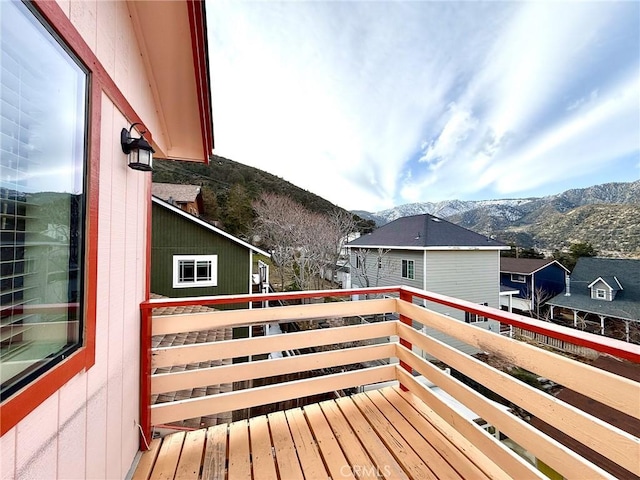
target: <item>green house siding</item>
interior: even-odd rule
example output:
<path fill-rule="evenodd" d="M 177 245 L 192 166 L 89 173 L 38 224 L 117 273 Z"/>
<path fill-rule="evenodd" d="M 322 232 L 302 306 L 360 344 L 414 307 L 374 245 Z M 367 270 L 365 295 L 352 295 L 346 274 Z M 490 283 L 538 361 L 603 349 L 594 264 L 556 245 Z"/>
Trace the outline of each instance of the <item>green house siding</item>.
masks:
<path fill-rule="evenodd" d="M 170 297 L 179 297 L 236 294 L 249 294 L 250 268 L 250 250 L 188 219 L 154 203 L 152 209 L 151 288 L 151 292 Z M 217 255 L 217 287 L 180 288 L 173 288 L 173 255 Z"/>

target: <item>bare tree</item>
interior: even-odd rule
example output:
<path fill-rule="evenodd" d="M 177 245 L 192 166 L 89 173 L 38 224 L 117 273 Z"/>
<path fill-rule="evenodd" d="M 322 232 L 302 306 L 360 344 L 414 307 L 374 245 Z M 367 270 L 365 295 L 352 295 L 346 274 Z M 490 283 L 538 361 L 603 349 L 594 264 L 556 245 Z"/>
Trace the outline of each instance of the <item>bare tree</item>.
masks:
<path fill-rule="evenodd" d="M 355 222 L 350 214 L 336 211 L 329 215 L 312 212 L 288 197 L 270 193 L 265 193 L 252 205 L 257 216 L 255 223 L 255 234 L 260 237 L 260 242 L 270 250 L 274 264 L 279 268 L 283 289 L 287 278 L 293 280 L 294 288 L 305 290 L 321 287 L 328 265 L 332 273 L 346 239 L 355 227 Z"/>
<path fill-rule="evenodd" d="M 259 200 L 253 203 L 253 208 L 257 215 L 254 225 L 254 232 L 259 238 L 260 243 L 270 250 L 272 261 L 278 268 L 283 291 L 286 282 L 285 272 L 292 268 L 295 257 L 295 249 L 299 240 L 297 226 L 299 222 L 299 205 L 290 198 L 266 192 Z"/>
<path fill-rule="evenodd" d="M 550 316 L 548 309 L 545 313 L 541 313 L 541 307 L 545 305 L 547 301 L 554 297 L 556 295 L 551 292 L 540 286 L 535 287 L 531 295 L 532 299 L 532 317 L 543 320 L 548 321 L 550 320 Z"/>
<path fill-rule="evenodd" d="M 330 214 L 325 216 L 325 224 L 322 230 L 323 234 L 322 245 L 323 251 L 324 263 L 321 267 L 321 274 L 324 278 L 328 272 L 329 279 L 333 280 L 337 265 L 345 245 L 348 241 L 350 236 L 357 230 L 357 223 L 353 215 L 341 210 L 336 210 Z"/>
<path fill-rule="evenodd" d="M 391 276 L 394 272 L 392 260 L 387 255 L 391 249 L 384 249 L 380 248 L 376 249 L 352 248 L 352 261 L 351 268 L 352 276 L 357 279 L 359 284 L 364 287 L 378 287 L 381 279 Z"/>

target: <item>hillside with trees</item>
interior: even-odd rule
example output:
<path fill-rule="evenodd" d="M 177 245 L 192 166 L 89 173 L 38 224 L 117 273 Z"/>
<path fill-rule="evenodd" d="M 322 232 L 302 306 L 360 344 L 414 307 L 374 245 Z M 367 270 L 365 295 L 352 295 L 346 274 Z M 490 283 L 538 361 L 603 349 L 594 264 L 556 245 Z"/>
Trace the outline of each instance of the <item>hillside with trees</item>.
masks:
<path fill-rule="evenodd" d="M 256 215 L 253 204 L 260 199 L 263 193 L 269 193 L 287 197 L 311 212 L 322 214 L 332 214 L 336 212 L 346 213 L 348 212 L 321 197 L 298 187 L 283 179 L 259 169 L 245 165 L 223 157 L 213 155 L 208 165 L 200 163 L 154 160 L 153 182 L 201 185 L 205 211 L 204 218 L 209 221 L 216 222 L 228 232 L 245 239 L 251 234 Z M 374 222 L 354 215 L 357 230 L 363 233 L 370 232 L 375 226 Z"/>

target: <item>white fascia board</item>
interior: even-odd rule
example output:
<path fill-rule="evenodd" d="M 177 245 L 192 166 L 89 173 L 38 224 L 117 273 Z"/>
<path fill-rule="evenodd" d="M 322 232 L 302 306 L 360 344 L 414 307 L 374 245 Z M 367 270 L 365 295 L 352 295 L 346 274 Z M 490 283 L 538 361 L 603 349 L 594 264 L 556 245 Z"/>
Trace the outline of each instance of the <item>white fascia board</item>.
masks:
<path fill-rule="evenodd" d="M 506 291 L 501 291 L 499 292 L 499 296 L 510 296 L 515 295 L 520 293 L 519 290 L 504 290 Z"/>
<path fill-rule="evenodd" d="M 624 290 L 622 286 L 616 276 L 613 276 L 614 279 L 618 285 L 620 290 Z"/>
<path fill-rule="evenodd" d="M 226 232 L 172 205 L 152 195 L 152 201 L 159 205 L 180 215 L 187 219 L 208 229 L 213 232 L 218 234 L 238 244 L 255 252 L 270 258 L 270 254 Z"/>
<path fill-rule="evenodd" d="M 588 288 L 592 288 L 596 283 L 600 281 L 606 285 L 611 291 L 612 289 L 612 288 L 602 277 L 598 277 L 598 278 L 588 285 Z"/>
<path fill-rule="evenodd" d="M 550 262 L 535 270 L 531 272 L 532 274 L 536 273 L 541 270 L 555 263 L 557 263 L 560 267 L 566 271 L 566 273 L 570 273 L 570 272 L 567 268 L 560 264 L 557 260 L 554 260 Z"/>
<path fill-rule="evenodd" d="M 557 260 L 554 260 L 534 270 L 530 271 L 525 271 L 505 270 L 501 270 L 501 273 L 510 273 L 526 275 L 532 275 L 545 268 L 555 263 L 557 263 L 560 267 L 566 271 L 566 273 L 570 273 L 570 272 L 567 268 L 560 264 Z"/>
<path fill-rule="evenodd" d="M 490 246 L 440 246 L 430 247 L 408 246 L 396 246 L 366 245 L 349 245 L 348 248 L 355 249 L 374 249 L 397 250 L 426 251 L 474 251 L 479 250 L 488 251 L 507 250 L 511 247 Z"/>

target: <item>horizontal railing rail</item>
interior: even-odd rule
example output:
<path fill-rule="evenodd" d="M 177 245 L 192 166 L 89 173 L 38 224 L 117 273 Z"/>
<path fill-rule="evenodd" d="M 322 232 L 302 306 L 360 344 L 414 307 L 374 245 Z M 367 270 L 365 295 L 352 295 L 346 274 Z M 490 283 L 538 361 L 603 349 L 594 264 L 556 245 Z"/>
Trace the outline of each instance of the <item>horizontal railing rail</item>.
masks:
<path fill-rule="evenodd" d="M 604 456 L 636 475 L 640 475 L 640 440 L 634 436 L 476 359 L 414 328 L 414 322 L 439 331 L 477 349 L 497 355 L 511 363 L 632 417 L 640 420 L 640 383 L 558 354 L 456 320 L 422 306 L 424 300 L 469 312 L 635 362 L 640 364 L 640 347 L 623 342 L 527 318 L 464 301 L 405 287 L 376 289 L 339 290 L 248 296 L 207 297 L 192 299 L 153 300 L 142 304 L 143 368 L 149 375 L 141 379 L 143 404 L 141 408 L 144 435 L 149 438 L 151 425 L 159 425 L 190 418 L 248 408 L 381 382 L 398 381 L 447 422 L 442 431 L 452 427 L 514 478 L 536 478 L 538 472 L 474 423 L 465 419 L 414 375 L 420 375 L 446 392 L 566 478 L 611 478 L 608 473 L 528 423 L 416 354 L 415 348 L 490 390 L 510 403 Z M 355 317 L 360 315 L 379 315 L 382 321 L 346 326 L 334 326 L 262 337 L 247 338 L 172 347 L 151 348 L 151 336 L 220 328 Z M 392 298 L 305 304 L 286 307 L 214 311 L 189 315 L 152 316 L 152 308 L 172 306 L 237 304 L 286 298 L 290 300 L 344 296 L 378 297 L 384 294 Z M 218 384 L 244 382 L 284 376 L 282 383 L 247 388 L 203 397 L 150 405 L 150 395 Z M 255 356 L 258 360 L 176 372 L 150 374 L 152 369 Z M 312 349 L 291 357 L 265 358 L 270 352 Z M 317 377 L 290 380 L 286 375 L 310 372 L 322 372 Z"/>

